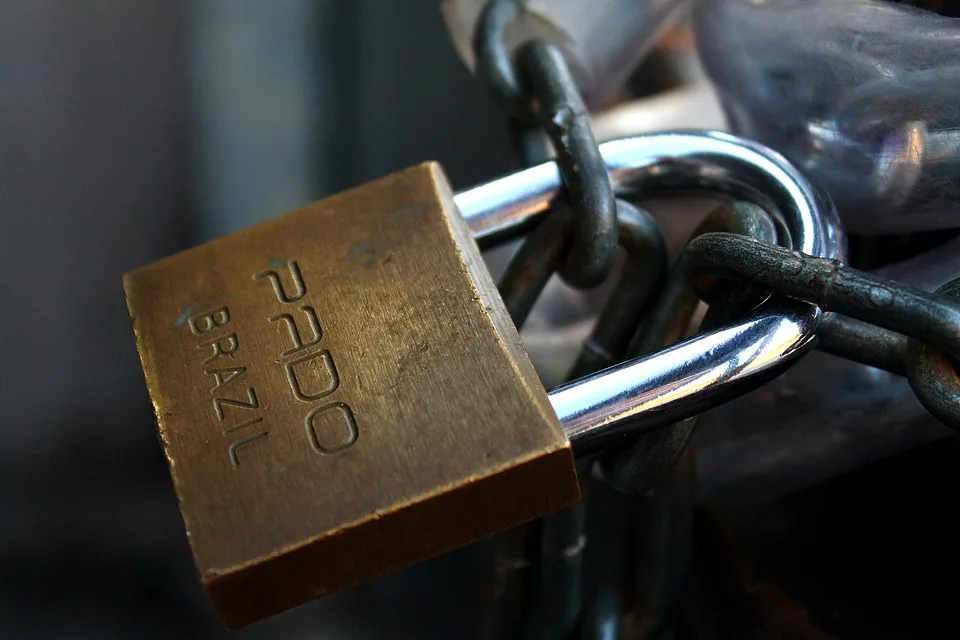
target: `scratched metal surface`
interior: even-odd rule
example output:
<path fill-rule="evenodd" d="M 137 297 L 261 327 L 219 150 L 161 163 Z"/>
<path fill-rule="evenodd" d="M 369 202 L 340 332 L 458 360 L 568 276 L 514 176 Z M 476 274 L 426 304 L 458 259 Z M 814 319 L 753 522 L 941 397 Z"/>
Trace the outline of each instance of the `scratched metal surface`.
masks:
<path fill-rule="evenodd" d="M 438 165 L 426 162 L 138 269 L 123 277 L 129 310 L 162 441 L 197 564 L 216 608 L 231 627 L 239 627 L 518 525 L 573 503 L 579 496 L 572 451 Z"/>

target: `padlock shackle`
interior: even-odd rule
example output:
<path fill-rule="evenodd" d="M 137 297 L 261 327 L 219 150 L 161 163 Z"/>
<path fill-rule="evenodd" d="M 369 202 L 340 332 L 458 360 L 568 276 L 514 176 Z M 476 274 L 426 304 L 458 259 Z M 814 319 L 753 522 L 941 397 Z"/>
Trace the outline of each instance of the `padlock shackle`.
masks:
<path fill-rule="evenodd" d="M 589 454 L 616 442 L 697 414 L 769 381 L 811 348 L 822 313 L 811 305 L 787 301 L 770 301 L 746 318 L 714 331 L 701 334 L 656 354 L 631 360 L 550 391 L 549 398 L 577 455 Z M 720 132 L 675 132 L 645 135 L 606 142 L 599 145 L 617 194 L 635 196 L 679 189 L 719 192 L 779 211 L 791 233 L 792 248 L 813 256 L 844 259 L 846 243 L 833 204 L 781 155 L 756 143 Z M 562 181 L 555 163 L 548 162 L 458 193 L 454 199 L 480 246 L 492 246 L 525 231 L 562 193 Z"/>
<path fill-rule="evenodd" d="M 771 205 L 783 215 L 793 238 L 793 248 L 813 256 L 839 258 L 845 253 L 845 243 L 835 209 L 827 197 L 784 157 L 763 145 L 721 132 L 701 131 L 682 131 L 643 135 L 604 142 L 599 145 L 617 194 L 631 199 L 641 194 L 660 195 L 666 190 L 692 190 L 722 193 L 766 207 Z M 456 193 L 454 200 L 478 244 L 483 248 L 499 244 L 522 233 L 536 222 L 563 193 L 563 182 L 555 162 L 549 161 Z"/>
<path fill-rule="evenodd" d="M 551 390 L 548 396 L 577 457 L 593 453 L 619 441 L 626 445 L 637 435 L 697 415 L 762 385 L 779 375 L 798 357 L 814 349 L 815 333 L 822 314 L 817 308 L 802 303 L 777 301 L 763 306 L 746 318 L 714 331 L 705 333 L 646 357 L 631 360 Z"/>

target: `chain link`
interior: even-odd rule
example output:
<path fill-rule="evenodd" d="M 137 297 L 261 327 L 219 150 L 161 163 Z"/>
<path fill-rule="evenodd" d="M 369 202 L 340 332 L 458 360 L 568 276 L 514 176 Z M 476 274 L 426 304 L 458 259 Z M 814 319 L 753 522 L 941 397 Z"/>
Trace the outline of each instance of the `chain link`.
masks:
<path fill-rule="evenodd" d="M 520 622 L 525 628 L 524 637 L 565 638 L 572 632 L 581 615 L 581 572 L 582 552 L 586 542 L 584 529 L 587 500 L 582 500 L 579 504 L 541 519 L 538 531 L 531 531 L 529 526 L 504 534 L 495 544 L 496 563 L 504 569 L 495 572 L 493 592 L 497 594 L 485 622 L 489 637 L 509 626 L 508 618 L 516 618 L 515 603 L 508 594 L 516 594 L 527 568 L 536 568 L 525 613 L 526 619 Z M 629 340 L 646 311 L 649 299 L 658 288 L 666 260 L 666 247 L 658 225 L 648 213 L 624 201 L 617 200 L 619 239 L 627 257 L 618 282 L 585 350 L 571 375 L 590 372 L 622 358 Z M 511 260 L 501 281 L 500 292 L 506 307 L 518 328 L 522 326 L 551 276 L 560 269 L 576 231 L 573 211 L 562 205 L 547 217 L 528 237 Z M 588 478 L 593 459 L 579 460 L 578 469 L 581 477 Z"/>
<path fill-rule="evenodd" d="M 473 46 L 476 62 L 476 75 L 485 82 L 504 111 L 514 118 L 525 121 L 536 121 L 536 113 L 531 97 L 523 87 L 509 52 L 503 44 L 506 28 L 520 17 L 524 9 L 517 0 L 490 0 L 484 7 L 480 15 L 474 33 Z"/>
<path fill-rule="evenodd" d="M 543 40 L 533 39 L 519 47 L 514 61 L 504 44 L 504 29 L 524 10 L 517 2 L 509 0 L 493 0 L 486 5 L 478 23 L 474 40 L 478 76 L 485 82 L 513 119 L 523 121 L 511 123 L 516 145 L 526 160 L 536 156 L 535 140 L 531 140 L 531 130 L 522 122 L 536 121 L 546 134 L 556 154 L 556 161 L 565 185 L 567 199 L 576 213 L 574 236 L 559 273 L 572 286 L 584 288 L 594 287 L 606 279 L 613 267 L 617 244 L 616 206 L 612 185 L 604 161 L 592 132 L 588 114 L 572 74 L 560 50 Z"/>
<path fill-rule="evenodd" d="M 666 249 L 658 227 L 649 215 L 614 199 L 613 188 L 576 84 L 559 50 L 541 41 L 528 42 L 520 49 L 515 66 L 503 43 L 504 28 L 520 14 L 521 6 L 513 1 L 491 0 L 483 10 L 474 39 L 478 75 L 484 79 L 509 115 L 510 133 L 515 152 L 525 167 L 546 160 L 547 150 L 541 141 L 544 132 L 555 152 L 557 164 L 566 188 L 567 204 L 560 203 L 528 237 L 509 264 L 499 289 L 516 327 L 521 327 L 551 276 L 556 272 L 572 285 L 584 288 L 600 285 L 611 272 L 619 239 L 624 241 L 629 260 L 614 297 L 619 301 L 613 314 L 632 324 L 642 309 L 629 301 L 655 286 Z M 492 597 L 482 637 L 503 637 L 521 629 L 525 638 L 568 638 L 581 616 L 581 567 L 585 536 L 586 499 L 577 505 L 500 536 L 494 543 L 494 574 Z M 652 279 L 643 279 L 646 265 L 652 262 L 658 266 Z M 582 461 L 578 466 L 582 476 L 589 476 L 589 463 Z M 597 347 L 607 346 L 606 336 L 599 335 Z"/>
<path fill-rule="evenodd" d="M 614 487 L 627 492 L 647 493 L 658 485 L 677 463 L 694 430 L 697 418 L 691 418 L 640 437 L 635 444 L 625 450 L 610 452 L 601 459 L 601 467 L 605 480 Z M 700 299 L 687 282 L 682 266 L 678 263 L 671 271 L 655 306 L 632 341 L 626 357 L 637 357 L 649 354 L 683 340 Z M 691 243 L 704 233 L 722 230 L 755 238 L 757 242 L 776 243 L 778 239 L 777 228 L 764 210 L 752 204 L 739 202 L 719 206 L 704 219 L 693 233 Z M 711 308 L 704 320 L 704 328 L 714 328 L 720 317 L 741 306 L 738 299 L 746 293 L 728 290 L 723 297 L 722 303 Z"/>
<path fill-rule="evenodd" d="M 683 255 L 684 268 L 693 285 L 709 300 L 712 294 L 703 275 L 731 279 L 750 284 L 777 295 L 806 301 L 833 312 L 821 327 L 821 349 L 905 376 L 920 401 L 934 416 L 955 430 L 960 430 L 960 380 L 953 360 L 960 354 L 960 279 L 952 281 L 933 294 L 858 270 L 833 260 L 818 258 L 731 234 L 717 233 L 702 236 L 689 244 Z"/>
<path fill-rule="evenodd" d="M 952 358 L 960 354 L 960 278 L 931 294 L 857 270 L 833 260 L 812 257 L 787 248 L 796 245 L 777 207 L 734 202 L 719 206 L 700 224 L 675 266 L 666 274 L 666 250 L 658 226 L 645 212 L 614 198 L 610 177 L 595 140 L 581 96 L 560 50 L 539 39 L 518 46 L 515 55 L 505 47 L 504 33 L 525 9 L 517 0 L 490 0 L 482 11 L 473 39 L 478 74 L 508 115 L 514 149 L 525 166 L 544 161 L 551 145 L 566 189 L 565 197 L 528 237 L 510 263 L 501 284 L 501 295 L 517 327 L 522 326 L 547 282 L 557 272 L 573 287 L 590 288 L 608 278 L 619 244 L 628 257 L 622 276 L 569 375 L 581 377 L 631 357 L 649 354 L 683 340 L 702 297 L 710 305 L 700 329 L 711 329 L 757 306 L 772 295 L 798 299 L 828 310 L 818 332 L 819 349 L 906 376 L 922 404 L 941 421 L 960 430 L 960 380 Z M 522 628 L 524 638 L 572 638 L 578 629 L 583 637 L 608 637 L 611 629 L 619 629 L 624 608 L 622 588 L 611 582 L 584 612 L 581 591 L 586 499 L 579 505 L 503 535 L 497 543 L 492 607 L 485 618 L 486 638 L 502 637 Z M 676 619 L 689 559 L 690 529 L 694 504 L 693 452 L 688 445 L 697 420 L 692 418 L 639 437 L 624 447 L 579 461 L 580 477 L 587 479 L 594 465 L 607 485 L 641 498 L 657 529 L 643 552 L 662 560 L 650 578 L 653 599 L 637 615 L 650 638 Z"/>

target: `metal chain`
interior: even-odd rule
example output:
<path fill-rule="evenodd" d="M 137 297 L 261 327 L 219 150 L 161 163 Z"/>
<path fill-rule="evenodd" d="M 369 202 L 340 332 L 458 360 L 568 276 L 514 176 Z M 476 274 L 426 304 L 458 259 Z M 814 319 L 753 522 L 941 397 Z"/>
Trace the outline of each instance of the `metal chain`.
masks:
<path fill-rule="evenodd" d="M 646 594 L 627 614 L 623 622 L 633 638 L 658 638 L 669 629 L 680 614 L 689 569 L 695 499 L 695 466 L 693 449 L 688 445 L 698 419 L 691 418 L 640 437 L 631 447 L 601 455 L 598 467 L 606 483 L 622 492 L 636 495 L 636 510 L 644 514 L 649 529 L 640 538 L 640 548 L 632 553 L 644 562 L 642 591 Z M 630 345 L 620 356 L 634 357 L 651 353 L 683 340 L 700 300 L 687 282 L 681 267 L 678 263 L 671 270 L 653 308 L 638 330 L 636 325 L 630 329 Z M 694 238 L 701 234 L 723 230 L 749 235 L 765 242 L 789 242 L 789 233 L 761 208 L 746 202 L 721 204 L 708 214 L 692 234 Z M 729 291 L 723 303 L 711 307 L 702 323 L 705 330 L 716 326 L 729 312 L 741 310 L 744 300 L 750 300 L 754 295 L 742 286 Z"/>
<path fill-rule="evenodd" d="M 952 281 L 933 294 L 852 268 L 836 261 L 812 257 L 805 254 L 726 233 L 702 235 L 688 245 L 683 256 L 684 269 L 696 289 L 709 300 L 712 293 L 704 276 L 725 278 L 747 283 L 772 293 L 812 303 L 829 313 L 819 332 L 821 349 L 850 359 L 906 376 L 919 400 L 934 416 L 955 430 L 960 430 L 960 381 L 954 361 L 960 354 L 960 279 Z"/>
<path fill-rule="evenodd" d="M 484 621 L 484 638 L 504 637 L 505 630 L 523 625 L 526 638 L 566 638 L 573 632 L 581 616 L 582 551 L 585 545 L 584 525 L 588 500 L 584 499 L 577 505 L 542 519 L 538 524 L 525 526 L 502 535 L 495 543 L 493 600 Z M 604 367 L 604 357 L 619 360 L 626 348 L 625 336 L 630 337 L 646 311 L 649 300 L 658 287 L 666 260 L 666 248 L 659 227 L 649 214 L 624 201 L 617 201 L 619 240 L 627 258 L 615 288 L 587 349 L 574 369 L 579 372 L 587 372 Z M 561 206 L 533 231 L 512 259 L 501 281 L 500 292 L 515 324 L 521 328 L 551 276 L 560 269 L 576 231 L 573 211 Z M 588 478 L 593 459 L 578 461 L 580 477 Z M 528 601 L 517 605 L 526 589 Z M 535 569 L 535 575 L 527 577 L 528 569 Z"/>
<path fill-rule="evenodd" d="M 521 327 L 551 276 L 556 272 L 569 284 L 582 288 L 594 287 L 607 279 L 613 267 L 618 243 L 624 246 L 628 259 L 611 301 L 606 326 L 636 325 L 644 311 L 643 302 L 656 288 L 667 252 L 659 228 L 649 215 L 614 199 L 612 184 L 578 89 L 560 50 L 538 39 L 523 44 L 513 61 L 504 44 L 504 30 L 523 10 L 516 1 L 491 0 L 482 12 L 474 38 L 478 76 L 484 80 L 509 115 L 510 134 L 516 154 L 526 166 L 547 160 L 547 149 L 541 142 L 544 132 L 555 152 L 557 165 L 566 188 L 566 199 L 532 232 L 511 261 L 500 285 L 501 294 L 517 328 Z M 485 618 L 483 637 L 502 638 L 521 633 L 526 638 L 568 638 L 582 618 L 582 556 L 585 543 L 586 498 L 577 505 L 500 536 L 494 543 L 494 576 L 491 605 Z M 609 332 L 595 333 L 591 352 L 577 364 L 581 370 L 620 347 Z M 580 476 L 588 477 L 592 461 L 579 461 Z"/>
<path fill-rule="evenodd" d="M 513 52 L 505 47 L 504 32 L 526 10 L 518 0 L 489 0 L 480 15 L 473 42 L 478 74 L 508 115 L 514 149 L 525 166 L 546 160 L 545 136 L 554 151 L 567 196 L 530 235 L 510 263 L 500 291 L 518 329 L 523 324 L 550 277 L 557 272 L 571 285 L 583 289 L 599 285 L 611 273 L 618 243 L 628 256 L 622 279 L 606 304 L 570 375 L 576 378 L 632 357 L 651 353 L 682 340 L 702 296 L 710 305 L 701 328 L 710 329 L 764 301 L 770 294 L 800 299 L 828 311 L 818 332 L 820 349 L 906 376 L 922 404 L 942 421 L 960 430 L 960 380 L 952 358 L 960 355 L 960 278 L 932 295 L 840 264 L 791 251 L 792 239 L 778 211 L 739 202 L 720 206 L 701 223 L 675 267 L 664 277 L 666 251 L 658 227 L 646 214 L 614 198 L 610 177 L 595 140 L 580 93 L 560 50 L 541 40 L 526 41 Z M 485 618 L 485 638 L 515 637 L 521 628 L 524 638 L 608 637 L 621 628 L 623 594 L 614 576 L 584 611 L 581 564 L 585 533 L 585 499 L 580 505 L 505 534 L 496 541 L 492 607 Z M 605 483 L 636 496 L 656 525 L 642 552 L 655 560 L 649 576 L 650 602 L 623 618 L 639 637 L 655 637 L 677 618 L 683 597 L 694 500 L 693 452 L 688 445 L 697 420 L 693 418 L 642 436 L 627 447 L 578 462 L 581 477 L 588 478 L 595 463 Z"/>
<path fill-rule="evenodd" d="M 647 261 L 636 261 L 637 274 L 646 269 L 649 278 L 621 284 L 609 301 L 571 374 L 582 375 L 630 356 L 656 351 L 683 338 L 700 297 L 712 303 L 702 326 L 707 329 L 764 301 L 771 293 L 812 303 L 828 311 L 818 336 L 823 350 L 906 376 L 923 404 L 940 419 L 955 428 L 960 424 L 960 382 L 950 354 L 960 354 L 960 278 L 931 294 L 848 267 L 836 261 L 811 257 L 775 244 L 791 245 L 790 236 L 778 218 L 747 202 L 719 206 L 700 225 L 661 288 L 657 283 L 662 263 L 650 259 L 657 254 L 650 241 L 634 240 L 637 254 L 648 253 Z M 649 594 L 645 606 L 621 618 L 622 608 L 622 594 L 614 580 L 586 612 L 582 609 L 580 554 L 568 554 L 583 526 L 582 511 L 569 511 L 562 518 L 542 521 L 536 562 L 539 588 L 527 595 L 539 627 L 524 637 L 570 638 L 580 619 L 582 638 L 609 637 L 608 632 L 626 625 L 636 637 L 659 637 L 680 614 L 689 562 L 689 530 L 694 502 L 692 461 L 678 466 L 696 422 L 689 420 L 641 437 L 630 449 L 602 454 L 598 465 L 605 482 L 624 491 L 650 495 L 643 504 L 653 523 L 641 553 L 654 561 L 647 574 Z M 557 212 L 532 235 L 508 270 L 503 292 L 512 311 L 521 323 L 550 275 L 558 268 L 572 234 L 571 211 Z M 629 246 L 639 224 L 623 226 L 624 207 L 621 211 L 621 237 Z"/>
<path fill-rule="evenodd" d="M 474 33 L 473 48 L 476 60 L 476 74 L 484 80 L 503 109 L 514 118 L 526 121 L 536 120 L 536 114 L 531 97 L 524 89 L 509 53 L 502 43 L 507 26 L 518 19 L 524 10 L 517 0 L 490 0 L 484 7 L 481 13 Z"/>
<path fill-rule="evenodd" d="M 538 122 L 545 132 L 556 154 L 556 161 L 565 185 L 567 198 L 576 214 L 574 236 L 559 273 L 571 285 L 583 288 L 596 286 L 606 279 L 612 269 L 618 243 L 615 200 L 611 181 L 590 126 L 589 117 L 572 74 L 560 50 L 543 40 L 533 39 L 519 47 L 514 61 L 504 44 L 504 29 L 525 9 L 515 0 L 491 0 L 485 7 L 478 22 L 473 42 L 477 65 L 477 75 L 486 83 L 505 110 L 515 119 L 527 122 Z M 520 137 L 519 147 L 525 157 L 532 157 L 529 127 L 514 122 L 514 130 Z"/>
<path fill-rule="evenodd" d="M 520 329 L 551 276 L 558 271 L 570 285 L 591 287 L 605 280 L 612 268 L 618 239 L 617 217 L 618 203 L 625 233 L 619 236 L 628 242 L 648 232 L 662 252 L 664 245 L 657 226 L 648 216 L 614 200 L 612 185 L 577 88 L 560 52 L 542 42 L 530 42 L 521 49 L 515 65 L 503 43 L 504 30 L 523 10 L 515 1 L 492 0 L 483 10 L 474 36 L 478 72 L 508 114 L 513 149 L 525 167 L 548 160 L 548 149 L 541 143 L 544 131 L 556 151 L 558 167 L 567 189 L 568 206 L 560 205 L 531 233 L 511 261 L 501 282 L 500 293 L 516 326 Z M 526 637 L 564 638 L 570 635 L 581 613 L 581 570 L 586 504 L 584 499 L 579 505 L 498 536 L 493 543 L 494 564 L 491 598 L 481 634 L 484 638 Z M 628 254 L 643 254 L 641 248 L 627 246 Z M 633 222 L 640 231 L 632 234 Z M 582 462 L 579 469 L 589 475 Z"/>
<path fill-rule="evenodd" d="M 694 430 L 697 418 L 692 418 L 640 437 L 634 445 L 624 450 L 612 452 L 604 456 L 601 463 L 604 477 L 609 484 L 623 491 L 645 493 L 657 486 L 676 464 Z M 654 308 L 633 340 L 627 356 L 638 357 L 652 353 L 676 343 L 683 339 L 699 302 L 697 295 L 687 283 L 682 266 L 678 264 L 672 270 Z M 740 202 L 718 206 L 702 221 L 693 234 L 692 244 L 702 234 L 723 230 L 739 237 L 750 237 L 761 243 L 775 243 L 779 240 L 777 228 L 764 210 L 753 204 Z M 723 297 L 722 304 L 712 306 L 704 320 L 707 328 L 718 323 L 719 316 L 728 314 L 730 309 L 738 307 L 740 294 L 728 291 Z M 790 243 L 781 230 L 780 242 Z"/>

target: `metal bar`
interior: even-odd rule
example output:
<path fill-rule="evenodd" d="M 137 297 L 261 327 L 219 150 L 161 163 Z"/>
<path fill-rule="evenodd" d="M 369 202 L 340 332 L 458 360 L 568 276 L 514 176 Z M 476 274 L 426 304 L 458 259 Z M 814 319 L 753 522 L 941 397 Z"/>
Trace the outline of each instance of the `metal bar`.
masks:
<path fill-rule="evenodd" d="M 785 158 L 761 145 L 719 132 L 674 132 L 645 135 L 609 141 L 599 145 L 615 190 L 623 195 L 645 191 L 691 189 L 723 193 L 780 211 L 788 223 L 793 240 L 792 248 L 817 257 L 841 258 L 845 252 L 845 244 L 833 206 Z M 562 195 L 563 183 L 556 162 L 550 161 L 456 193 L 455 201 L 481 247 L 493 245 L 520 234 L 550 208 L 553 201 Z"/>
<path fill-rule="evenodd" d="M 570 384 L 556 388 L 549 393 L 549 399 L 577 455 L 587 455 L 618 441 L 627 444 L 629 438 L 653 429 L 694 416 L 765 383 L 786 369 L 794 360 L 814 346 L 813 338 L 820 316 L 819 310 L 803 304 L 783 302 L 763 308 L 744 320 L 718 330 L 701 335 L 648 357 L 631 360 Z"/>

